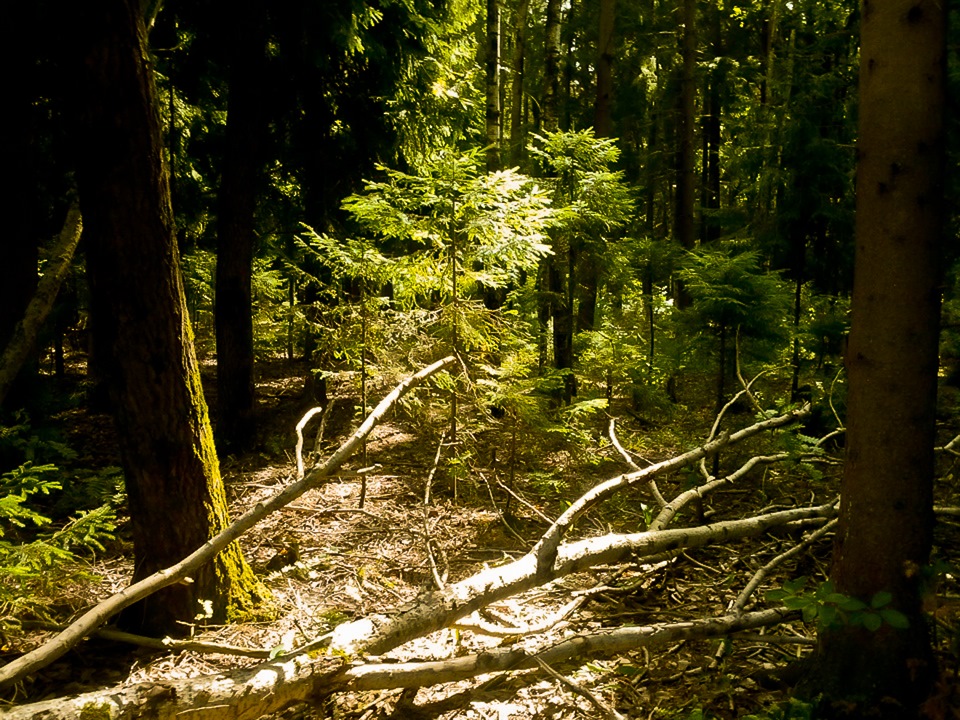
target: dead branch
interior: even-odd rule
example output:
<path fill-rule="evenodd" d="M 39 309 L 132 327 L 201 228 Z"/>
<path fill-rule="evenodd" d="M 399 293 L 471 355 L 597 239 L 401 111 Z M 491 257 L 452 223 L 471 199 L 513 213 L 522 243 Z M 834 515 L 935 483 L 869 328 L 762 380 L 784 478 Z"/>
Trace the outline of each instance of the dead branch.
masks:
<path fill-rule="evenodd" d="M 46 271 L 39 281 L 22 319 L 18 321 L 0 359 L 0 404 L 1 406 L 19 372 L 35 346 L 39 332 L 51 310 L 60 287 L 69 269 L 82 232 L 82 220 L 78 204 L 75 200 L 69 208 L 65 221 L 56 244 L 51 251 L 51 258 Z"/>
<path fill-rule="evenodd" d="M 538 656 L 534 656 L 534 658 L 542 670 L 566 687 L 574 692 L 586 698 L 599 712 L 602 716 L 608 720 L 625 720 L 624 716 L 619 713 L 614 709 L 610 707 L 592 692 L 559 673 Z"/>
<path fill-rule="evenodd" d="M 759 464 L 769 464 L 787 459 L 790 456 L 786 453 L 780 453 L 770 456 L 753 456 L 735 471 L 719 479 L 711 478 L 705 483 L 682 493 L 666 504 L 658 515 L 650 524 L 648 530 L 659 530 L 664 528 L 675 516 L 682 507 L 695 498 L 700 498 L 719 487 L 737 481 Z"/>
<path fill-rule="evenodd" d="M 455 362 L 454 357 L 445 357 L 404 380 L 385 397 L 358 428 L 325 463 L 314 468 L 302 479 L 288 486 L 268 500 L 259 503 L 220 533 L 179 563 L 164 569 L 128 587 L 103 601 L 88 611 L 59 634 L 41 646 L 0 668 L 0 687 L 5 687 L 44 667 L 57 659 L 119 611 L 163 588 L 182 580 L 195 570 L 211 560 L 222 550 L 266 517 L 292 502 L 336 471 L 350 456 L 403 395 L 434 374 Z"/>
<path fill-rule="evenodd" d="M 248 669 L 199 678 L 107 689 L 68 698 L 55 699 L 11 709 L 1 715 L 6 720 L 57 720 L 89 716 L 113 720 L 127 720 L 147 716 L 160 720 L 175 720 L 188 715 L 193 720 L 251 720 L 298 702 L 312 700 L 337 692 L 422 687 L 468 679 L 482 674 L 538 667 L 538 659 L 553 666 L 574 658 L 608 656 L 643 648 L 663 647 L 681 640 L 720 637 L 745 630 L 776 625 L 799 615 L 783 607 L 749 613 L 662 625 L 614 628 L 575 636 L 535 653 L 516 647 L 497 648 L 483 653 L 430 662 L 386 663 L 355 663 L 348 668 L 342 658 L 300 656 L 288 660 L 267 662 Z"/>
<path fill-rule="evenodd" d="M 299 422 L 296 427 L 297 441 L 296 448 L 297 476 L 298 480 L 303 479 L 305 472 L 303 458 L 303 429 L 312 417 L 317 414 L 325 411 L 325 407 L 314 407 L 307 411 Z M 333 405 L 329 402 L 328 407 Z"/>
<path fill-rule="evenodd" d="M 558 578 L 599 565 L 619 562 L 627 558 L 645 558 L 681 548 L 689 548 L 760 535 L 775 527 L 798 520 L 817 525 L 837 514 L 833 503 L 823 506 L 788 510 L 696 527 L 630 534 L 610 534 L 560 545 L 554 566 L 544 574 L 533 551 L 509 564 L 485 570 L 461 581 L 449 585 L 442 591 L 425 592 L 409 604 L 392 613 L 375 614 L 337 626 L 331 639 L 331 651 L 353 655 L 360 653 L 379 655 L 413 639 L 448 626 L 490 604 Z"/>
<path fill-rule="evenodd" d="M 834 519 L 809 534 L 799 543 L 774 558 L 756 571 L 738 597 L 730 605 L 728 609 L 736 613 L 742 613 L 745 609 L 749 599 L 772 569 L 798 554 L 832 530 L 838 522 Z"/>
<path fill-rule="evenodd" d="M 575 521 L 591 507 L 620 490 L 651 478 L 686 466 L 718 451 L 725 446 L 734 444 L 763 431 L 791 424 L 806 416 L 810 410 L 810 405 L 806 404 L 802 408 L 755 423 L 732 434 L 725 434 L 694 449 L 641 470 L 618 476 L 597 485 L 585 493 L 568 508 L 543 535 L 531 552 L 537 559 L 540 573 L 549 574 L 554 562 L 560 541 Z"/>
<path fill-rule="evenodd" d="M 473 616 L 467 620 L 455 623 L 453 627 L 463 630 L 469 630 L 477 634 L 499 637 L 524 636 L 543 633 L 553 628 L 580 607 L 589 598 L 584 593 L 567 603 L 549 617 L 535 625 L 515 626 L 497 625 L 487 621 L 477 615 Z"/>
<path fill-rule="evenodd" d="M 625 461 L 630 468 L 635 471 L 641 471 L 642 469 L 635 462 L 627 451 L 620 443 L 616 435 L 615 426 L 616 418 L 611 418 L 609 424 L 608 433 L 612 444 Z M 667 504 L 665 499 L 660 492 L 655 479 L 651 478 L 648 482 L 648 487 L 661 510 Z M 654 464 L 647 461 L 649 465 Z"/>

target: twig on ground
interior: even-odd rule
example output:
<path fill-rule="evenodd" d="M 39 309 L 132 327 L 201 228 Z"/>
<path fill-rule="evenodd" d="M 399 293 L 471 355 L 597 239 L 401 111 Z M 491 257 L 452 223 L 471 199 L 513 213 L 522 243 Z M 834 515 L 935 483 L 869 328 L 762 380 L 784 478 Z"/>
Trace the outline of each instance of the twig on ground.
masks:
<path fill-rule="evenodd" d="M 548 524 L 553 524 L 554 521 L 546 515 L 538 508 L 509 487 L 497 478 L 496 484 L 511 496 L 534 513 Z"/>
<path fill-rule="evenodd" d="M 615 429 L 616 418 L 611 418 L 609 425 L 608 432 L 611 442 L 614 447 L 624 459 L 628 466 L 635 471 L 640 471 L 641 469 L 632 458 L 631 454 L 622 446 L 617 437 Z M 654 478 L 650 478 L 648 482 L 648 487 L 661 510 L 668 503 L 660 492 L 658 487 Z M 655 464 L 650 461 L 644 460 L 651 466 Z"/>
<path fill-rule="evenodd" d="M 526 636 L 543 633 L 555 627 L 581 606 L 587 600 L 587 596 L 580 596 L 570 601 L 553 614 L 536 625 L 522 625 L 508 626 L 496 624 L 486 621 L 477 614 L 463 621 L 459 621 L 452 626 L 461 630 L 469 630 L 476 633 L 496 637 Z M 507 619 L 498 617 L 497 622 Z"/>
<path fill-rule="evenodd" d="M 810 533 L 801 541 L 783 553 L 775 557 L 755 572 L 747 584 L 735 600 L 727 608 L 738 614 L 742 614 L 749 599 L 772 569 L 789 559 L 797 555 L 812 544 L 820 539 L 834 528 L 837 523 L 837 519 L 832 519 L 819 528 Z"/>
<path fill-rule="evenodd" d="M 539 657 L 534 656 L 534 658 L 542 670 L 569 689 L 587 699 L 603 716 L 609 720 L 625 720 L 625 717 L 609 706 L 593 693 L 589 690 L 556 671 L 548 664 Z"/>
<path fill-rule="evenodd" d="M 325 412 L 325 408 L 317 406 L 312 408 L 306 412 L 296 426 L 297 441 L 295 450 L 297 467 L 297 480 L 303 479 L 305 472 L 302 454 L 304 441 L 303 436 L 303 431 L 306 425 L 312 417 L 321 412 Z"/>
<path fill-rule="evenodd" d="M 433 578 L 438 590 L 443 590 L 445 586 L 446 573 L 441 577 L 431 545 L 431 537 L 428 520 L 428 508 L 431 503 L 431 494 L 432 482 L 438 468 L 447 434 L 443 432 L 437 445 L 437 449 L 432 466 L 425 481 L 422 511 L 422 521 L 425 545 L 425 549 Z"/>

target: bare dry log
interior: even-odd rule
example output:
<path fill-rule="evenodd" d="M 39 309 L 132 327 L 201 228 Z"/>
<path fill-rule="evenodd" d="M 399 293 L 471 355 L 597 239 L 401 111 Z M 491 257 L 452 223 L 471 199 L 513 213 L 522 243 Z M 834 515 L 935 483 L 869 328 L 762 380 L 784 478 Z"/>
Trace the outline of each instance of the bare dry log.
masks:
<path fill-rule="evenodd" d="M 404 380 L 385 397 L 358 428 L 325 463 L 315 467 L 299 481 L 288 486 L 268 500 L 257 504 L 228 527 L 182 561 L 141 580 L 98 604 L 45 644 L 0 668 L 0 687 L 5 687 L 42 668 L 54 661 L 108 620 L 114 614 L 162 588 L 184 580 L 195 570 L 211 560 L 222 550 L 266 517 L 290 503 L 331 475 L 352 455 L 362 442 L 402 396 L 428 378 L 454 362 L 454 357 L 445 357 Z"/>
<path fill-rule="evenodd" d="M 559 544 L 569 528 L 590 508 L 619 491 L 640 482 L 648 482 L 651 478 L 681 468 L 717 452 L 726 446 L 734 444 L 764 431 L 792 424 L 806 417 L 810 411 L 810 405 L 806 404 L 801 408 L 763 420 L 733 433 L 723 435 L 687 452 L 639 470 L 618 476 L 597 485 L 585 493 L 564 512 L 543 535 L 530 554 L 536 558 L 541 572 L 545 576 L 549 574 L 555 560 Z"/>
<path fill-rule="evenodd" d="M 608 656 L 637 649 L 661 647 L 684 639 L 700 639 L 724 636 L 744 630 L 774 625 L 799 616 L 796 611 L 776 608 L 750 613 L 661 625 L 613 628 L 574 636 L 535 653 L 519 647 L 497 648 L 477 654 L 436 661 L 397 663 L 346 663 L 343 658 L 298 656 L 287 660 L 264 663 L 253 668 L 196 679 L 144 683 L 124 688 L 114 688 L 22 706 L 0 714 L 6 720 L 65 720 L 84 716 L 107 720 L 125 720 L 147 716 L 159 720 L 188 717 L 192 720 L 250 720 L 302 701 L 316 700 L 335 692 L 420 687 L 468 679 L 482 674 L 539 667 L 539 661 L 556 665 L 574 658 Z"/>
<path fill-rule="evenodd" d="M 490 604 L 558 578 L 599 565 L 618 562 L 628 557 L 637 558 L 655 556 L 661 553 L 761 535 L 772 528 L 799 521 L 808 521 L 816 525 L 836 515 L 836 506 L 832 503 L 816 507 L 794 509 L 696 527 L 630 534 L 611 534 L 563 544 L 559 548 L 554 566 L 545 574 L 539 569 L 537 556 L 532 552 L 505 566 L 490 568 L 440 590 L 424 593 L 393 613 L 374 614 L 338 626 L 332 633 L 330 650 L 340 653 L 381 655 L 408 641 L 448 626 Z"/>

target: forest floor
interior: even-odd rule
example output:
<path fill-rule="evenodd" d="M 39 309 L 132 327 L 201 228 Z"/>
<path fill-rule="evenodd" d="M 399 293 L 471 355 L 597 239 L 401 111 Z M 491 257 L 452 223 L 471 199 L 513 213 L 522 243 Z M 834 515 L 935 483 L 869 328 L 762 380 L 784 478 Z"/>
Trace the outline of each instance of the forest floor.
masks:
<path fill-rule="evenodd" d="M 515 493 L 525 501 L 509 500 L 501 485 L 509 476 L 510 431 L 492 420 L 472 433 L 465 422 L 463 446 L 437 448 L 446 420 L 437 396 L 431 401 L 410 403 L 374 431 L 366 447 L 367 465 L 376 465 L 364 481 L 347 473 L 307 493 L 241 538 L 244 553 L 273 595 L 276 621 L 194 629 L 194 640 L 257 649 L 293 649 L 325 633 L 340 622 L 404 604 L 440 579 L 449 583 L 524 554 L 567 502 L 594 484 L 628 469 L 606 439 L 607 415 L 587 424 L 577 450 L 567 438 L 523 436 L 515 460 Z M 792 668 L 814 649 L 815 628 L 792 622 L 765 634 L 742 634 L 730 640 L 683 641 L 666 648 L 598 658 L 553 668 L 562 678 L 535 669 L 426 688 L 337 695 L 326 706 L 288 708 L 282 718 L 437 718 L 568 720 L 603 717 L 591 695 L 628 718 L 695 718 L 806 717 L 798 705 L 792 715 L 773 709 L 791 703 Z M 585 599 L 576 611 L 522 642 L 539 648 L 583 630 L 618 625 L 646 625 L 721 616 L 759 566 L 791 546 L 796 537 L 770 537 L 696 549 L 653 567 L 641 563 L 595 568 L 495 605 L 497 615 L 516 626 L 541 624 L 577 595 Z M 21 687 L 16 703 L 149 680 L 197 677 L 259 662 L 229 654 L 147 650 L 91 638 Z M 235 516 L 295 479 L 295 425 L 311 403 L 304 395 L 305 366 L 295 363 L 269 363 L 258 384 L 260 435 L 252 451 L 220 461 Z M 840 468 L 830 465 L 821 480 L 789 471 L 761 470 L 706 500 L 711 520 L 744 517 L 759 512 L 830 501 L 837 494 Z M 623 442 L 649 461 L 662 460 L 688 448 L 710 430 L 711 413 L 690 408 L 657 418 L 624 413 L 618 427 Z M 100 466 L 118 464 L 108 418 L 77 407 L 58 415 L 66 442 L 83 450 L 77 462 Z M 64 617 L 124 587 L 131 573 L 129 545 L 121 541 L 91 568 L 100 580 L 60 599 Z M 399 659 L 442 659 L 517 640 L 450 628 L 403 646 L 388 656 Z M 329 454 L 359 422 L 358 399 L 346 389 L 350 382 L 330 383 L 330 408 L 317 443 L 317 422 L 310 425 L 306 446 L 320 445 L 319 458 Z M 635 494 L 615 499 L 580 524 L 580 534 L 643 529 L 650 499 Z M 960 596 L 953 580 L 940 596 L 934 617 L 943 678 L 955 678 L 959 667 L 953 646 Z M 826 577 L 831 547 L 828 540 L 779 569 L 764 585 L 769 590 L 796 576 Z M 936 530 L 938 556 L 955 564 L 960 553 L 960 525 L 944 521 Z M 952 464 L 938 485 L 938 504 L 957 505 Z M 3 649 L 6 658 L 44 641 L 50 633 L 38 631 Z M 666 477 L 659 488 L 668 498 L 686 487 L 687 476 Z M 946 717 L 959 717 L 954 681 L 944 688 Z M 693 522 L 691 514 L 675 519 L 675 526 Z M 355 471 L 364 465 L 357 457 L 349 466 Z M 374 395 L 393 383 L 378 382 Z M 762 590 L 754 600 L 763 607 Z M 429 483 L 431 501 L 423 501 Z"/>

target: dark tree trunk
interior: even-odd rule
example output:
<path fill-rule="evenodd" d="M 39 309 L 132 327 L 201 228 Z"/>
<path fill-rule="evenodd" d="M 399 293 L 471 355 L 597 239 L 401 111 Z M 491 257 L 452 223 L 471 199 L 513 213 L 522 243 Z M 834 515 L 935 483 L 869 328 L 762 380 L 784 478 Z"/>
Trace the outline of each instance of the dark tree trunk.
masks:
<path fill-rule="evenodd" d="M 701 241 L 706 244 L 716 241 L 723 233 L 718 219 L 715 214 L 720 208 L 720 154 L 721 134 L 719 78 L 713 76 L 709 81 L 705 97 L 705 105 L 703 123 L 704 142 L 702 184 L 702 207 L 706 210 L 701 219 Z"/>
<path fill-rule="evenodd" d="M 596 96 L 594 128 L 597 137 L 610 137 L 613 132 L 612 109 L 613 88 L 612 75 L 614 44 L 614 23 L 616 7 L 616 0 L 601 0 L 599 8 L 599 33 L 597 74 L 597 92 Z"/>
<path fill-rule="evenodd" d="M 866 5 L 862 16 L 855 271 L 851 332 L 847 354 L 848 392 L 846 459 L 832 577 L 839 592 L 868 601 L 880 590 L 893 593 L 892 606 L 908 616 L 911 628 L 900 631 L 886 624 L 874 633 L 848 624 L 821 632 L 816 681 L 829 700 L 846 700 L 849 717 L 916 718 L 934 675 L 933 656 L 920 605 L 921 569 L 928 563 L 931 544 L 936 389 L 938 366 L 939 285 L 943 226 L 943 128 L 946 5 L 935 0 L 892 0 Z"/>
<path fill-rule="evenodd" d="M 18 25 L 18 42 L 3 43 L 2 55 L 5 74 L 4 113 L 6 129 L 0 139 L 0 158 L 6 175 L 13 180 L 2 193 L 2 215 L 4 219 L 4 260 L 0 269 L 0 348 L 6 348 L 37 286 L 39 257 L 38 240 L 41 235 L 39 197 L 37 130 L 37 64 L 35 55 L 24 48 L 36 48 L 39 37 L 26 37 L 20 34 L 42 26 L 41 22 L 33 21 Z M 21 406 L 29 402 L 33 377 L 36 373 L 36 363 L 31 361 L 20 367 L 18 379 L 11 388 L 8 406 Z"/>
<path fill-rule="evenodd" d="M 680 0 L 680 16 L 682 27 L 682 69 L 680 107 L 677 126 L 676 187 L 674 213 L 674 237 L 683 249 L 692 250 L 695 244 L 695 147 L 696 99 L 695 71 L 696 63 L 696 0 Z M 677 287 L 677 305 L 682 308 L 688 307 L 690 303 L 689 295 L 678 282 Z"/>
<path fill-rule="evenodd" d="M 266 9 L 262 0 L 247 0 L 227 15 L 233 21 L 226 24 L 233 37 L 225 149 L 218 202 L 219 207 L 216 288 L 217 400 L 217 440 L 222 451 L 243 449 L 253 440 L 255 402 L 251 275 L 255 244 L 255 211 L 268 121 L 264 99 L 266 84 Z"/>
<path fill-rule="evenodd" d="M 569 404 L 575 392 L 574 381 L 572 373 L 573 362 L 572 341 L 573 320 L 567 288 L 564 283 L 563 273 L 554 260 L 549 263 L 548 274 L 549 289 L 552 300 L 553 338 L 554 366 L 557 370 L 565 371 L 562 392 L 562 400 L 564 404 Z"/>
<path fill-rule="evenodd" d="M 100 366 L 106 378 L 119 436 L 129 502 L 135 557 L 134 581 L 179 561 L 227 525 L 226 503 L 187 315 L 170 201 L 168 172 L 163 161 L 156 96 L 139 4 L 132 0 L 98 0 L 85 4 L 73 19 L 73 37 L 79 46 L 68 67 L 76 71 L 74 137 L 90 286 L 93 328 Z M 202 609 L 201 601 L 211 601 L 214 622 L 250 613 L 263 592 L 235 544 L 193 577 L 194 583 L 171 586 L 130 609 L 121 619 L 126 627 L 150 634 L 182 634 Z"/>

